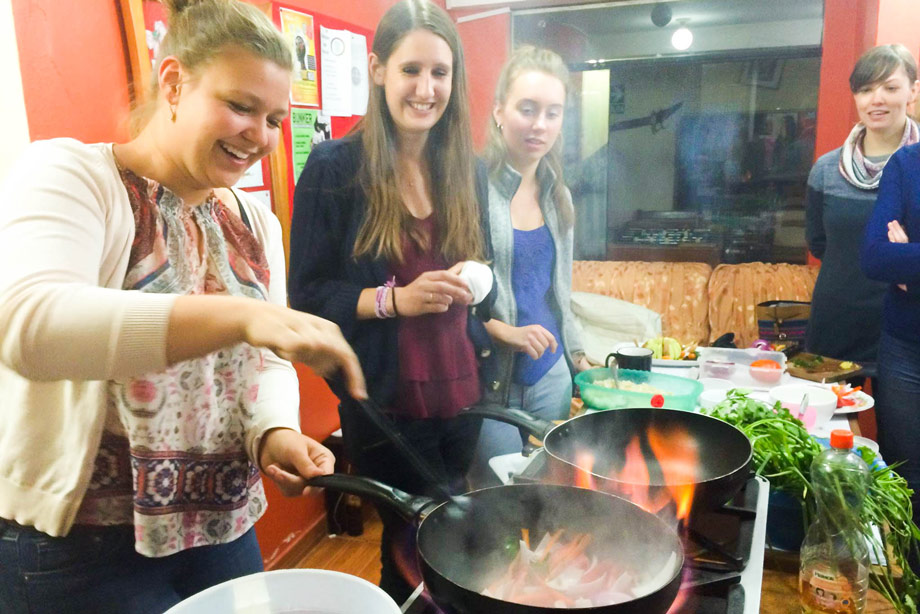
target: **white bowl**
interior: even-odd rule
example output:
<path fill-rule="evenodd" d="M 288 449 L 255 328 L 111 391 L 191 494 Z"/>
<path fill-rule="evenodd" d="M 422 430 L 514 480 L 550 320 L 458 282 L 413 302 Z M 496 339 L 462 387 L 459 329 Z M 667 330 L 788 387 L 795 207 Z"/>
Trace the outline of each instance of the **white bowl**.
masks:
<path fill-rule="evenodd" d="M 698 381 L 703 385 L 705 391 L 712 390 L 723 390 L 727 391 L 729 389 L 738 387 L 731 380 L 711 377 L 700 377 Z"/>
<path fill-rule="evenodd" d="M 729 389 L 727 388 L 723 388 L 719 389 L 711 389 L 705 390 L 699 395 L 698 402 L 701 408 L 710 409 L 725 399 Z"/>
<path fill-rule="evenodd" d="M 829 422 L 833 415 L 837 404 L 837 396 L 830 390 L 819 385 L 799 384 L 788 384 L 774 387 L 768 392 L 771 403 L 779 402 L 795 416 L 802 420 L 806 427 L 810 432 L 822 429 Z M 808 394 L 808 406 L 803 411 L 801 407 L 803 396 Z"/>
<path fill-rule="evenodd" d="M 270 614 L 301 611 L 335 614 L 400 614 L 400 608 L 389 596 L 378 587 L 358 577 L 334 571 L 314 569 L 290 569 L 258 573 L 228 581 L 205 590 L 185 600 L 169 609 L 165 614 Z"/>

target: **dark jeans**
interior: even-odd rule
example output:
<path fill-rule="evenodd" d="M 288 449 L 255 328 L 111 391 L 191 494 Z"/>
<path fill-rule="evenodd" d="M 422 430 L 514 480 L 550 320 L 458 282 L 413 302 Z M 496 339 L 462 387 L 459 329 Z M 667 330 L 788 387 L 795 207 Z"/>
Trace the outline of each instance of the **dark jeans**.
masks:
<path fill-rule="evenodd" d="M 889 464 L 904 461 L 896 470 L 908 483 L 915 493 L 912 499 L 915 523 L 920 524 L 920 457 L 920 380 L 920 342 L 908 342 L 883 332 L 880 341 L 878 367 L 879 390 L 876 395 L 875 411 L 877 420 L 878 440 L 882 457 Z"/>
<path fill-rule="evenodd" d="M 234 578 L 264 570 L 254 529 L 231 543 L 189 549 L 167 557 L 151 558 L 140 555 L 134 549 L 134 532 L 131 526 L 103 527 L 75 526 L 66 537 L 51 537 L 34 529 L 0 519 L 0 613 L 12 614 L 160 614 L 182 600 L 209 587 Z"/>
<path fill-rule="evenodd" d="M 452 419 L 395 419 L 391 421 L 403 436 L 428 463 L 435 472 L 455 495 L 466 491 L 466 473 L 470 465 L 478 436 L 481 420 L 456 418 Z M 422 494 L 436 497 L 420 476 L 381 432 L 361 414 L 357 407 L 343 404 L 339 409 L 346 453 L 360 474 L 413 494 Z M 403 603 L 421 580 L 415 553 L 415 523 L 409 523 L 384 504 L 375 504 L 383 524 L 381 547 L 381 587 L 399 604 Z"/>

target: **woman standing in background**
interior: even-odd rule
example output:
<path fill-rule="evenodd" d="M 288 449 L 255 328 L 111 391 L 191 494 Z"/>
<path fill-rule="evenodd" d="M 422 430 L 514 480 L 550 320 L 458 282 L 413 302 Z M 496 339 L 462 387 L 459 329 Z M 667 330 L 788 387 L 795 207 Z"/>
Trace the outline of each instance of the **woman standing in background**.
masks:
<path fill-rule="evenodd" d="M 368 380 L 369 391 L 396 428 L 441 476 L 453 492 L 466 491 L 465 477 L 478 434 L 478 421 L 454 418 L 462 408 L 479 401 L 478 361 L 468 329 L 483 325 L 469 313 L 474 294 L 459 274 L 462 262 L 486 258 L 474 172 L 464 62 L 457 30 L 444 10 L 425 0 L 403 0 L 389 9 L 377 26 L 369 59 L 371 89 L 367 113 L 355 132 L 343 139 L 323 142 L 313 150 L 297 183 L 294 198 L 289 285 L 292 306 L 336 322 L 354 346 Z M 335 380 L 329 382 L 341 401 L 339 408 L 346 453 L 360 473 L 415 494 L 431 490 Z M 395 513 L 382 506 L 378 508 L 383 521 L 381 586 L 400 604 L 415 590 L 404 578 L 396 560 L 414 561 L 412 533 Z"/>
<path fill-rule="evenodd" d="M 485 158 L 489 173 L 488 215 L 497 291 L 492 317 L 485 325 L 496 344 L 496 378 L 485 386 L 485 400 L 500 405 L 519 408 L 551 421 L 568 417 L 572 394 L 572 371 L 588 368 L 570 305 L 572 274 L 574 211 L 570 193 L 563 181 L 561 132 L 568 85 L 568 72 L 562 59 L 552 51 L 525 46 L 516 50 L 504 67 L 499 78 Z M 488 466 L 489 457 L 521 450 L 523 437 L 515 427 L 487 419 L 482 426 L 472 477 L 479 487 L 498 482 Z"/>
<path fill-rule="evenodd" d="M 820 157 L 812 168 L 808 181 L 806 211 L 806 236 L 809 249 L 822 263 L 814 291 L 806 341 L 806 350 L 826 356 L 863 363 L 873 363 L 876 359 L 881 328 L 881 315 L 885 284 L 866 277 L 859 268 L 852 249 L 860 244 L 878 192 L 878 187 L 889 158 L 898 148 L 920 141 L 918 125 L 908 117 L 908 109 L 917 97 L 917 66 L 910 52 L 902 45 L 882 45 L 869 50 L 860 57 L 850 76 L 850 84 L 860 121 L 853 129 L 843 146 Z"/>

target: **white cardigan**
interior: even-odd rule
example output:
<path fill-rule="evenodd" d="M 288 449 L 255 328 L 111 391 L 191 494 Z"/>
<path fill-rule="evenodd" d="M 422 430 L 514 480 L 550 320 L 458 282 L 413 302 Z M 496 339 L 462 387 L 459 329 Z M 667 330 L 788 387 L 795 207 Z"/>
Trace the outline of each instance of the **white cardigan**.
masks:
<path fill-rule="evenodd" d="M 163 370 L 166 366 L 166 338 L 169 315 L 176 296 L 122 290 L 135 229 L 134 217 L 109 144 L 84 144 L 68 138 L 31 143 L 0 189 L 0 516 L 56 536 L 68 533 L 88 487 L 104 424 L 107 380 Z M 261 374 L 253 428 L 246 435 L 247 453 L 255 463 L 261 435 L 275 427 L 299 428 L 299 391 L 296 373 L 290 363 L 263 349 L 266 369 Z M 265 206 L 241 194 L 254 234 L 264 247 L 271 274 L 268 300 L 286 306 L 285 270 L 280 223 Z"/>

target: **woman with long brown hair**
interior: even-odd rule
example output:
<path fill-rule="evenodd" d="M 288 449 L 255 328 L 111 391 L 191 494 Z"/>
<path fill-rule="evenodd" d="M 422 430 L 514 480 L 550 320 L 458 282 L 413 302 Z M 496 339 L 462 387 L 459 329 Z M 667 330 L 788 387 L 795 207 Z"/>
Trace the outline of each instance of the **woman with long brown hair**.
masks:
<path fill-rule="evenodd" d="M 458 411 L 480 399 L 476 356 L 468 328 L 482 327 L 468 309 L 475 296 L 459 273 L 463 261 L 484 261 L 485 251 L 475 183 L 463 55 L 456 29 L 442 8 L 424 0 L 403 0 L 387 11 L 377 27 L 369 60 L 371 88 L 367 114 L 353 133 L 341 140 L 322 142 L 311 154 L 295 189 L 289 284 L 292 306 L 336 322 L 356 350 L 367 378 L 370 396 L 382 406 L 397 429 L 423 455 L 455 492 L 461 492 L 478 432 L 478 421 L 455 419 Z M 367 421 L 337 381 L 329 381 L 341 401 L 339 409 L 346 452 L 360 473 L 417 494 L 428 487 L 375 427 Z M 405 542 L 393 538 L 403 525 L 389 510 L 380 509 L 384 524 L 381 586 L 400 602 L 411 592 L 395 564 L 392 548 Z"/>

